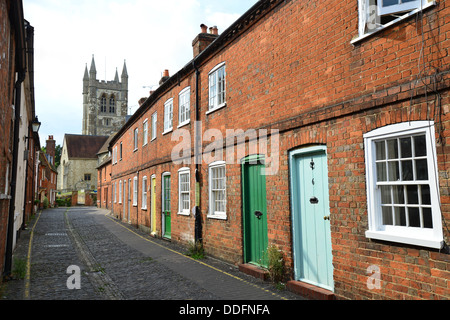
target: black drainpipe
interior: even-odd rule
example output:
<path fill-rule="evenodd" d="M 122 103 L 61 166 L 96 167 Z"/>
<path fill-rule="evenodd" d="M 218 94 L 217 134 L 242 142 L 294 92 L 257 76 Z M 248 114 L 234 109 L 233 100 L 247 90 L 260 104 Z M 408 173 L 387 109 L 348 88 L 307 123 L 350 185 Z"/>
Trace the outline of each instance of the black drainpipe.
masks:
<path fill-rule="evenodd" d="M 199 160 L 201 160 L 201 154 L 200 150 L 201 146 L 199 144 L 201 140 L 197 135 L 201 135 L 201 133 L 194 129 L 195 133 L 194 143 L 195 145 L 195 158 L 196 168 L 195 172 L 196 186 L 196 193 L 200 191 L 200 183 L 201 179 L 200 174 L 200 167 Z M 195 242 L 202 243 L 202 221 L 200 203 L 200 196 L 196 194 L 195 198 L 196 199 L 195 208 Z M 195 91 L 196 101 L 196 125 L 193 127 L 199 129 L 197 125 L 200 118 L 199 95 L 199 76 L 200 72 L 195 64 L 195 59 L 193 62 L 193 66 L 195 70 L 196 80 L 196 87 Z M 199 199 L 199 201 L 196 200 Z"/>

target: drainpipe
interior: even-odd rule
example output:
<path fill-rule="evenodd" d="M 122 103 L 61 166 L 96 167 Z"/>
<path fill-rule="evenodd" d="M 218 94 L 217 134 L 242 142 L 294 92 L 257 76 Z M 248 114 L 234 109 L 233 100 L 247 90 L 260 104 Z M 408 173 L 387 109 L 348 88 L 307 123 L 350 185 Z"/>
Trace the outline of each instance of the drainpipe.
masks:
<path fill-rule="evenodd" d="M 193 62 L 193 66 L 195 70 L 196 82 L 195 96 L 196 102 L 196 123 L 195 127 L 197 130 L 194 129 L 195 133 L 194 143 L 195 145 L 195 162 L 196 166 L 195 175 L 196 182 L 195 207 L 195 243 L 199 242 L 202 243 L 202 224 L 200 202 L 200 181 L 201 179 L 200 174 L 201 148 L 200 143 L 202 138 L 197 136 L 201 134 L 198 124 L 200 118 L 199 95 L 199 77 L 200 73 L 196 65 L 195 64 L 195 59 Z"/>

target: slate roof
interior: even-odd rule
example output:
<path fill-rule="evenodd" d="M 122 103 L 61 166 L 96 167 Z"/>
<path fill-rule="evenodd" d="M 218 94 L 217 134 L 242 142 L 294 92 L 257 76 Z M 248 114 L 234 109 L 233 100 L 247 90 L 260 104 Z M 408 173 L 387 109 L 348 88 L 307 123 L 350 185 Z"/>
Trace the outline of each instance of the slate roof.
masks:
<path fill-rule="evenodd" d="M 76 135 L 66 134 L 65 137 L 66 146 L 68 154 L 69 159 L 97 159 L 97 154 L 102 147 L 109 138 L 108 136 L 96 136 L 80 135 Z"/>

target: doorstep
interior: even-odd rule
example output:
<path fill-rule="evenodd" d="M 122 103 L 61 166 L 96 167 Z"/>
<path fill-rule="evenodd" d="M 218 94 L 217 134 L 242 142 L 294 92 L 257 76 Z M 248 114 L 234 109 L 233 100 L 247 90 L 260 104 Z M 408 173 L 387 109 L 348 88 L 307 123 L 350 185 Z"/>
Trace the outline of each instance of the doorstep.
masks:
<path fill-rule="evenodd" d="M 239 265 L 239 271 L 254 277 L 265 281 L 266 280 L 269 278 L 269 274 L 267 270 L 262 269 L 254 265 L 250 264 L 243 264 Z"/>
<path fill-rule="evenodd" d="M 290 291 L 309 299 L 316 300 L 335 300 L 335 296 L 333 292 L 322 288 L 299 281 L 287 281 L 287 289 Z"/>

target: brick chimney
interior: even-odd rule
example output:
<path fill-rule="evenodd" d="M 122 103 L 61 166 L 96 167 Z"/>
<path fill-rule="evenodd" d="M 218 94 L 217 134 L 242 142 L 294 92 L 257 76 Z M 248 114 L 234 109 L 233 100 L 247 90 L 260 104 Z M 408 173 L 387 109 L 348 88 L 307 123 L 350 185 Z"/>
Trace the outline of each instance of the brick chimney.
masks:
<path fill-rule="evenodd" d="M 55 141 L 53 136 L 49 136 L 48 140 L 46 142 L 46 150 L 47 158 L 52 165 L 56 164 L 55 163 L 56 149 L 56 141 Z"/>
<path fill-rule="evenodd" d="M 196 57 L 204 50 L 219 36 L 218 32 L 218 28 L 216 26 L 209 28 L 209 34 L 208 31 L 208 27 L 203 24 L 199 27 L 201 27 L 201 33 L 194 39 L 192 44 L 193 48 L 194 59 Z"/>
<path fill-rule="evenodd" d="M 159 83 L 159 85 L 161 85 L 170 78 L 169 72 L 170 71 L 166 69 L 166 71 L 165 69 L 162 77 Z"/>

